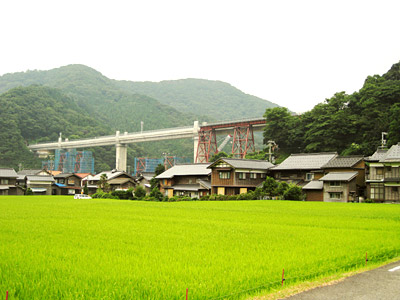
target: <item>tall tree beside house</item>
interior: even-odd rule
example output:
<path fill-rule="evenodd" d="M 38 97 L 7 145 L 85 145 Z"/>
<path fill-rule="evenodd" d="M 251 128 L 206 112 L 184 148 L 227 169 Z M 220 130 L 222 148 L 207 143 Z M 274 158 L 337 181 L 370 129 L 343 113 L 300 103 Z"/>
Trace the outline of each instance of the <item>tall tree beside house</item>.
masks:
<path fill-rule="evenodd" d="M 100 179 L 98 183 L 98 187 L 104 192 L 106 193 L 110 191 L 110 186 L 108 182 L 107 181 L 108 179 L 106 174 L 102 174 L 100 177 Z"/>
<path fill-rule="evenodd" d="M 155 174 L 151 180 L 150 179 L 151 190 L 153 190 L 155 188 L 159 188 L 159 179 L 156 179 L 155 177 L 161 174 L 165 171 L 165 166 L 162 164 L 158 164 L 156 168 L 155 169 Z"/>

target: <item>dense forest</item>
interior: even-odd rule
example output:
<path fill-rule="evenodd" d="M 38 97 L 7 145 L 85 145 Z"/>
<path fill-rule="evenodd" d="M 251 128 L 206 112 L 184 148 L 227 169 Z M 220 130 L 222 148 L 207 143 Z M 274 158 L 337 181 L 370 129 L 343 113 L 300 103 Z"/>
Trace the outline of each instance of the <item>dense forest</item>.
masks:
<path fill-rule="evenodd" d="M 57 140 L 60 132 L 62 132 L 62 136 L 71 139 L 76 139 L 84 137 L 106 135 L 112 133 L 111 129 L 103 121 L 93 118 L 90 114 L 78 107 L 74 101 L 59 90 L 47 87 L 34 85 L 27 87 L 21 87 L 12 89 L 0 95 L 0 163 L 0 167 L 12 167 L 17 169 L 20 162 L 23 168 L 41 168 L 41 162 L 26 146 L 31 143 Z M 111 147 L 97 147 L 89 150 L 93 151 L 95 156 L 95 170 L 111 170 L 115 164 L 115 150 Z M 129 145 L 128 153 L 129 157 L 140 156 L 145 154 L 144 148 L 137 144 Z"/>
<path fill-rule="evenodd" d="M 400 63 L 396 63 L 385 75 L 368 76 L 360 90 L 350 95 L 343 92 L 338 92 L 332 97 L 317 105 L 310 111 L 299 116 L 291 114 L 287 109 L 283 107 L 268 109 L 264 115 L 267 121 L 267 125 L 264 132 L 264 141 L 273 140 L 279 145 L 281 157 L 291 153 L 336 151 L 340 154 L 345 155 L 359 154 L 371 155 L 381 143 L 381 132 L 387 132 L 388 146 L 400 142 Z"/>
<path fill-rule="evenodd" d="M 149 96 L 180 111 L 195 114 L 201 114 L 217 120 L 232 120 L 248 118 L 262 117 L 264 111 L 268 108 L 277 107 L 278 105 L 263 99 L 250 95 L 246 94 L 227 83 L 219 81 L 214 81 L 198 79 L 183 79 L 157 82 L 145 82 L 115 81 L 115 84 L 125 91 Z"/>

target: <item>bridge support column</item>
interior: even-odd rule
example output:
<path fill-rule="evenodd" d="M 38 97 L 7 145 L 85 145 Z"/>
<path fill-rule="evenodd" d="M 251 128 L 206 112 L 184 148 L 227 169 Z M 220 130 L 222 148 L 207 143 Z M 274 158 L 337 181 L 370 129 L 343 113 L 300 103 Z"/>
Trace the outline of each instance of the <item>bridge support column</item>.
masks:
<path fill-rule="evenodd" d="M 126 172 L 127 168 L 127 145 L 118 143 L 117 145 L 116 143 L 116 168 L 118 171 L 122 171 Z"/>

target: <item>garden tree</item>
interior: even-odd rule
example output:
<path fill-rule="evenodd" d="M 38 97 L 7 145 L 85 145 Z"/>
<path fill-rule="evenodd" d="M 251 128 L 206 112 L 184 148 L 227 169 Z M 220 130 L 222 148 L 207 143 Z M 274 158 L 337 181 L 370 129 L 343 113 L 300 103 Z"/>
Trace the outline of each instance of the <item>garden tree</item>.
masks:
<path fill-rule="evenodd" d="M 286 200 L 296 200 L 298 201 L 303 200 L 303 196 L 302 189 L 301 187 L 294 184 L 290 184 L 283 194 L 283 199 Z"/>
<path fill-rule="evenodd" d="M 104 192 L 106 193 L 109 192 L 110 188 L 110 186 L 108 182 L 107 183 L 107 179 L 108 179 L 106 174 L 101 174 L 100 179 L 98 183 L 98 187 Z"/>
<path fill-rule="evenodd" d="M 154 197 L 156 199 L 160 201 L 162 201 L 164 197 L 163 196 L 163 195 L 157 187 L 154 187 L 151 191 L 149 195 L 150 197 Z"/>
<path fill-rule="evenodd" d="M 87 181 L 86 181 L 84 186 L 83 189 L 83 194 L 87 194 L 85 195 L 89 194 L 89 190 L 87 185 Z"/>
<path fill-rule="evenodd" d="M 226 152 L 222 151 L 219 152 L 214 154 L 209 160 L 209 162 L 214 162 L 223 157 L 228 157 L 228 154 Z"/>
<path fill-rule="evenodd" d="M 264 182 L 263 183 L 262 189 L 265 194 L 269 197 L 272 197 L 277 195 L 278 182 L 272 177 L 267 176 Z"/>
<path fill-rule="evenodd" d="M 280 196 L 283 196 L 286 191 L 289 187 L 289 184 L 287 182 L 283 181 L 282 181 L 278 183 L 278 186 L 276 190 L 276 194 Z"/>
<path fill-rule="evenodd" d="M 146 196 L 146 192 L 144 188 L 140 185 L 135 188 L 134 194 L 137 199 L 142 199 Z"/>
<path fill-rule="evenodd" d="M 155 187 L 159 188 L 159 179 L 156 179 L 155 177 L 161 174 L 165 171 L 165 166 L 162 164 L 158 164 L 156 168 L 155 169 L 155 174 L 151 180 L 150 181 L 151 189 L 152 191 Z"/>

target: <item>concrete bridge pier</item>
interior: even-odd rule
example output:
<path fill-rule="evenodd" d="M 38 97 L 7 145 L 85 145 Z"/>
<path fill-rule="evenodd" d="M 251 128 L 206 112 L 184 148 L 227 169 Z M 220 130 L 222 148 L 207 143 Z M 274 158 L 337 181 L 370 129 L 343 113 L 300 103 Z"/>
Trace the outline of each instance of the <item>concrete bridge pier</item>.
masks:
<path fill-rule="evenodd" d="M 119 143 L 117 144 L 116 145 L 116 168 L 118 171 L 122 171 L 126 172 L 127 170 L 127 144 L 123 144 Z"/>

